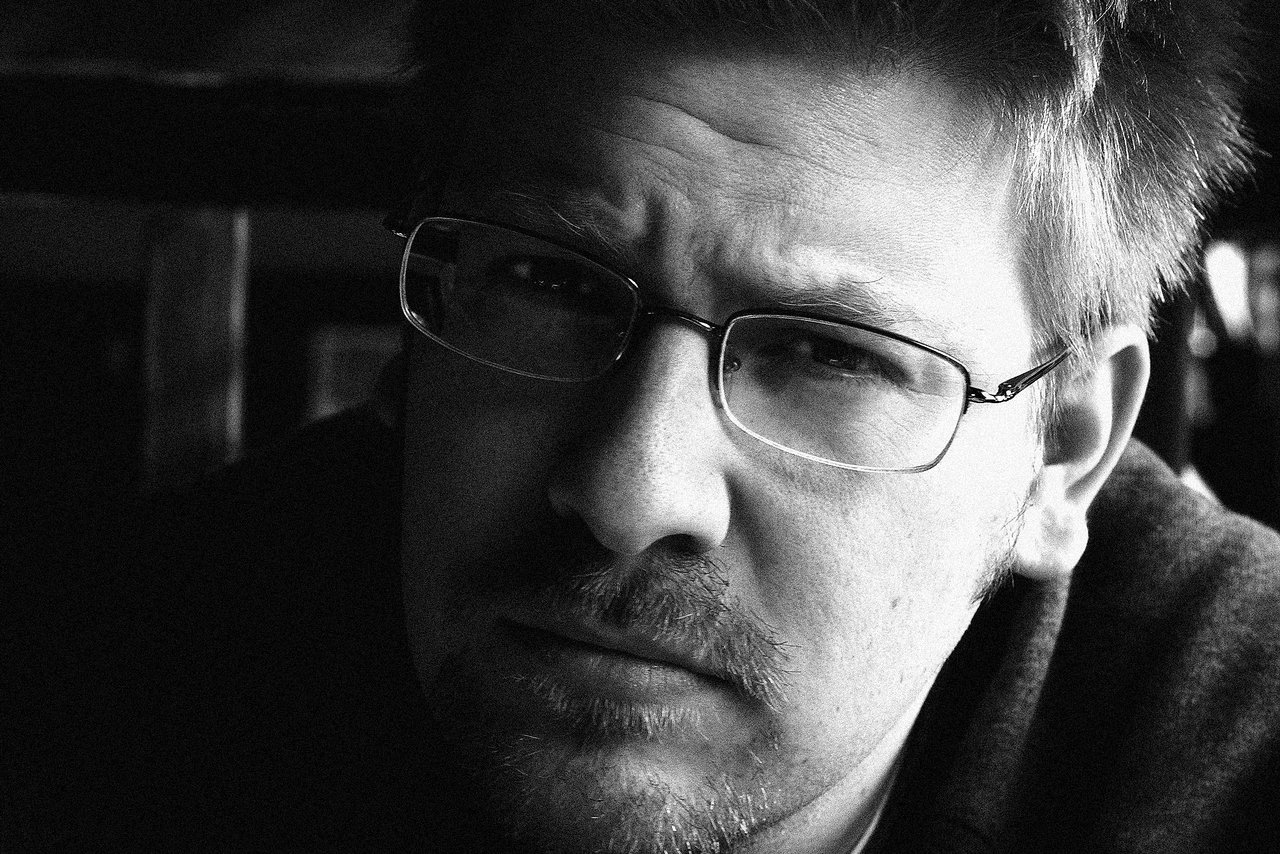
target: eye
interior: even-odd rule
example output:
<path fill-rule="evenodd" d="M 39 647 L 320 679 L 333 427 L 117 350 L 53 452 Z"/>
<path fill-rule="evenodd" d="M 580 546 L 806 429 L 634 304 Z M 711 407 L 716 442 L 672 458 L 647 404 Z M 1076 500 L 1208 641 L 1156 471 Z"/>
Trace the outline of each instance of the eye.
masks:
<path fill-rule="evenodd" d="M 884 356 L 860 345 L 832 337 L 811 334 L 796 337 L 791 344 L 798 363 L 805 362 L 849 376 L 878 379 L 900 383 L 906 381 L 903 368 Z"/>
<path fill-rule="evenodd" d="M 574 299 L 589 300 L 599 289 L 599 282 L 590 269 L 571 259 L 532 255 L 512 255 L 495 260 L 489 274 L 491 283 L 500 287 L 534 291 Z"/>

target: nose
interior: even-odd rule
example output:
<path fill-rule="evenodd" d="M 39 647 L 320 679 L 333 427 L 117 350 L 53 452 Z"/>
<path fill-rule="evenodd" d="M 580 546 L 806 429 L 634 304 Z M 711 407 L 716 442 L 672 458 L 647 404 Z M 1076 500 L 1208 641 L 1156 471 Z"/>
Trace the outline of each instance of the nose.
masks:
<path fill-rule="evenodd" d="M 619 555 L 635 555 L 660 542 L 705 554 L 723 543 L 729 529 L 730 503 L 727 469 L 730 441 L 710 390 L 708 342 L 698 330 L 669 322 L 655 324 L 615 370 L 602 380 L 598 403 L 587 408 L 579 439 L 569 447 L 551 474 L 547 491 L 555 512 L 585 523 L 600 544 Z"/>

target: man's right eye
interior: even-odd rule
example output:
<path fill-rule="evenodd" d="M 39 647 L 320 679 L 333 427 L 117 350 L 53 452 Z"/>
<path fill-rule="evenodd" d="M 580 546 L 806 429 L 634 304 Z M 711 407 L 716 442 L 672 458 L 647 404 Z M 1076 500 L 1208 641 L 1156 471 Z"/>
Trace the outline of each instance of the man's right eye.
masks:
<path fill-rule="evenodd" d="M 588 270 L 576 261 L 552 257 L 529 255 L 516 255 L 499 259 L 491 269 L 494 282 L 503 286 L 579 299 L 588 298 L 598 290 L 598 283 Z"/>

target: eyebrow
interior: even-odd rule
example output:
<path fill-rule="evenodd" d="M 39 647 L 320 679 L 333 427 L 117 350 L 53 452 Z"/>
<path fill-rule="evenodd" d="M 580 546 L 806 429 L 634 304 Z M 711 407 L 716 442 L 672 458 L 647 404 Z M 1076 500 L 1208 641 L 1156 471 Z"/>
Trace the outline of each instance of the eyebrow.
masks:
<path fill-rule="evenodd" d="M 964 361 L 972 356 L 969 347 L 963 344 L 958 328 L 952 324 L 922 314 L 887 288 L 869 289 L 864 286 L 884 281 L 881 276 L 874 279 L 851 279 L 795 285 L 774 280 L 748 286 L 745 290 L 752 299 L 781 309 L 813 313 L 837 320 L 859 323 L 908 335 Z"/>
<path fill-rule="evenodd" d="M 565 238 L 609 266 L 625 266 L 631 254 L 599 213 L 599 208 L 585 182 L 573 180 L 574 170 L 556 163 L 556 177 L 537 171 L 530 171 L 494 190 L 486 199 L 486 206 L 494 210 L 513 225 L 530 229 L 552 239 Z"/>
<path fill-rule="evenodd" d="M 772 280 L 762 284 L 746 287 L 751 296 L 782 307 L 830 314 L 838 318 L 878 325 L 899 325 L 919 321 L 917 313 L 889 294 L 873 293 L 856 286 L 870 284 L 881 279 L 848 280 L 831 284 L 796 285 Z"/>

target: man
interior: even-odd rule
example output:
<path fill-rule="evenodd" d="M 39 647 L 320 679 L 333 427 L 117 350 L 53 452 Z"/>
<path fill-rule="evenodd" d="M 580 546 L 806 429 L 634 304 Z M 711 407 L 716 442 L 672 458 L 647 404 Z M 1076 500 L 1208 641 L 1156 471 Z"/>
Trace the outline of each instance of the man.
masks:
<path fill-rule="evenodd" d="M 1222 844 L 1245 831 L 1228 815 L 1175 815 L 1221 766 L 1144 793 L 1149 768 L 1040 770 L 1020 739 L 1053 750 L 1052 716 L 1027 718 L 1050 674 L 1083 654 L 1127 666 L 1118 650 L 1085 637 L 1076 651 L 1051 646 L 1103 587 L 1065 591 L 1088 542 L 1087 510 L 1124 450 L 1146 382 L 1145 316 L 1160 278 L 1177 280 L 1208 190 L 1238 170 L 1240 145 L 1224 78 L 1187 13 L 1152 4 L 1113 9 L 1070 3 L 1046 10 L 943 4 L 578 4 L 538 4 L 509 13 L 504 49 L 472 64 L 464 142 L 406 219 L 405 312 L 423 338 L 410 343 L 404 434 L 403 577 L 411 651 L 449 759 L 472 779 L 481 814 L 537 851 L 856 851 L 907 786 L 910 737 L 928 739 L 921 712 L 943 669 L 985 599 L 1017 577 L 1007 622 L 1037 625 L 992 673 L 1020 709 L 984 709 L 977 760 L 1010 779 L 987 781 L 986 813 L 959 816 L 975 836 L 1023 850 Z M 1011 376 L 1024 392 L 996 405 L 989 395 Z M 1038 792 L 1077 785 L 1077 773 L 1100 791 Z M 1045 810 L 1029 828 L 1019 798 Z M 1142 762 L 1177 761 L 1144 744 Z M 1116 737 L 1152 737 L 1132 724 Z M 1113 744 L 1115 761 L 1140 761 Z"/>
<path fill-rule="evenodd" d="M 420 846 L 426 850 L 572 852 L 1263 851 L 1280 843 L 1274 810 L 1261 809 L 1277 781 L 1277 540 L 1188 493 L 1141 447 L 1125 451 L 1147 378 L 1147 317 L 1161 285 L 1184 279 L 1206 206 L 1244 167 L 1229 53 L 1230 17 L 1162 4 L 582 2 L 424 9 L 422 89 L 463 94 L 441 120 L 452 143 L 394 225 L 407 239 L 400 295 L 412 329 L 394 435 L 355 415 L 224 478 L 213 503 L 162 522 L 190 532 L 200 568 L 183 581 L 196 628 L 167 616 L 178 670 L 201 675 L 149 704 L 167 776 L 143 788 L 228 847 Z"/>

